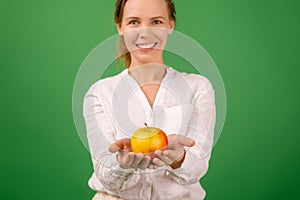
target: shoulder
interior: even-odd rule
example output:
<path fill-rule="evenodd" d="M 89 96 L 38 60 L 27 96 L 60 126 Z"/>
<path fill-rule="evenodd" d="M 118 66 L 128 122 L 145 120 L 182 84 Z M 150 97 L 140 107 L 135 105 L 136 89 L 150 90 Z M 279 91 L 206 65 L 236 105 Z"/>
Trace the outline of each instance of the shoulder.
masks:
<path fill-rule="evenodd" d="M 176 70 L 172 68 L 171 67 L 171 72 L 172 70 L 175 76 L 175 77 L 183 79 L 188 82 L 188 83 L 193 89 L 200 90 L 205 90 L 212 89 L 212 84 L 208 78 L 206 76 L 198 74 L 182 72 Z"/>

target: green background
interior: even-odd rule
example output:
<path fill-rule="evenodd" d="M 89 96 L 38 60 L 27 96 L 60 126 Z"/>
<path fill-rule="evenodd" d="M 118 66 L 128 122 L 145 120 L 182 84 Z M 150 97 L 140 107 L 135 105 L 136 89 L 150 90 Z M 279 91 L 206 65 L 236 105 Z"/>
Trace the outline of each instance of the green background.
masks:
<path fill-rule="evenodd" d="M 247 1 L 236 0 L 220 1 L 176 0 L 178 22 L 175 29 L 195 39 L 207 50 L 218 66 L 223 78 L 227 94 L 227 115 L 225 125 L 221 136 L 213 151 L 208 174 L 200 181 L 207 191 L 207 200 L 222 199 L 299 199 L 300 157 L 299 141 L 300 137 L 298 129 L 300 105 L 299 82 L 300 22 L 299 1 L 294 0 L 278 1 L 274 0 L 261 1 L 257 0 Z M 0 2 L 0 28 L 1 66 L 0 70 L 1 104 L 1 141 L 0 199 L 91 199 L 94 193 L 88 186 L 87 182 L 92 172 L 92 166 L 89 154 L 81 142 L 76 131 L 72 114 L 72 90 L 77 71 L 84 59 L 93 48 L 108 37 L 116 33 L 113 21 L 114 0 L 71 1 L 65 0 L 39 1 L 35 0 L 21 1 L 12 0 Z M 184 65 L 175 67 L 184 70 Z"/>

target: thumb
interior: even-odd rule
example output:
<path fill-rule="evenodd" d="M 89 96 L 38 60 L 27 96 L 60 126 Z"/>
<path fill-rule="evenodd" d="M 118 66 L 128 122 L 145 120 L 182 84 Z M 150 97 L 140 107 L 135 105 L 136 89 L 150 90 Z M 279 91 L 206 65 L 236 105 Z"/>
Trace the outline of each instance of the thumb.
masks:
<path fill-rule="evenodd" d="M 191 147 L 195 145 L 195 141 L 193 139 L 186 137 L 182 136 L 182 139 L 181 137 L 179 141 L 180 143 L 180 144 L 184 146 Z"/>
<path fill-rule="evenodd" d="M 112 153 L 114 153 L 118 151 L 118 150 L 125 149 L 130 147 L 130 142 L 132 141 L 128 138 L 124 138 L 124 139 L 117 140 L 116 142 L 110 145 L 109 150 Z"/>

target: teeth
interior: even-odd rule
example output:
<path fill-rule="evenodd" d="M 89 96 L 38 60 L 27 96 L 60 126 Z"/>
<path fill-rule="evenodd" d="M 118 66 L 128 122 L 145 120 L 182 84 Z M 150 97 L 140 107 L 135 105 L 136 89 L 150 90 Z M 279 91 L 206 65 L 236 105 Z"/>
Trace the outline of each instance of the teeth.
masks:
<path fill-rule="evenodd" d="M 149 43 L 151 44 L 147 44 L 143 45 L 137 44 L 137 47 L 142 48 L 152 48 L 157 44 L 155 43 Z"/>

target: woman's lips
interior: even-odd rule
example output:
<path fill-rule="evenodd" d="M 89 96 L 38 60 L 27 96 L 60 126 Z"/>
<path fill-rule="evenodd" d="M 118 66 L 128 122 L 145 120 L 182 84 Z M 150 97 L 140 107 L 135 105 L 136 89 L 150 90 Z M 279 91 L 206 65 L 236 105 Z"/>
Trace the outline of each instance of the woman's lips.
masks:
<path fill-rule="evenodd" d="M 136 45 L 139 49 L 140 50 L 144 52 L 148 52 L 153 50 L 153 48 L 158 44 L 156 43 L 148 43 L 146 44 L 136 44 Z"/>

